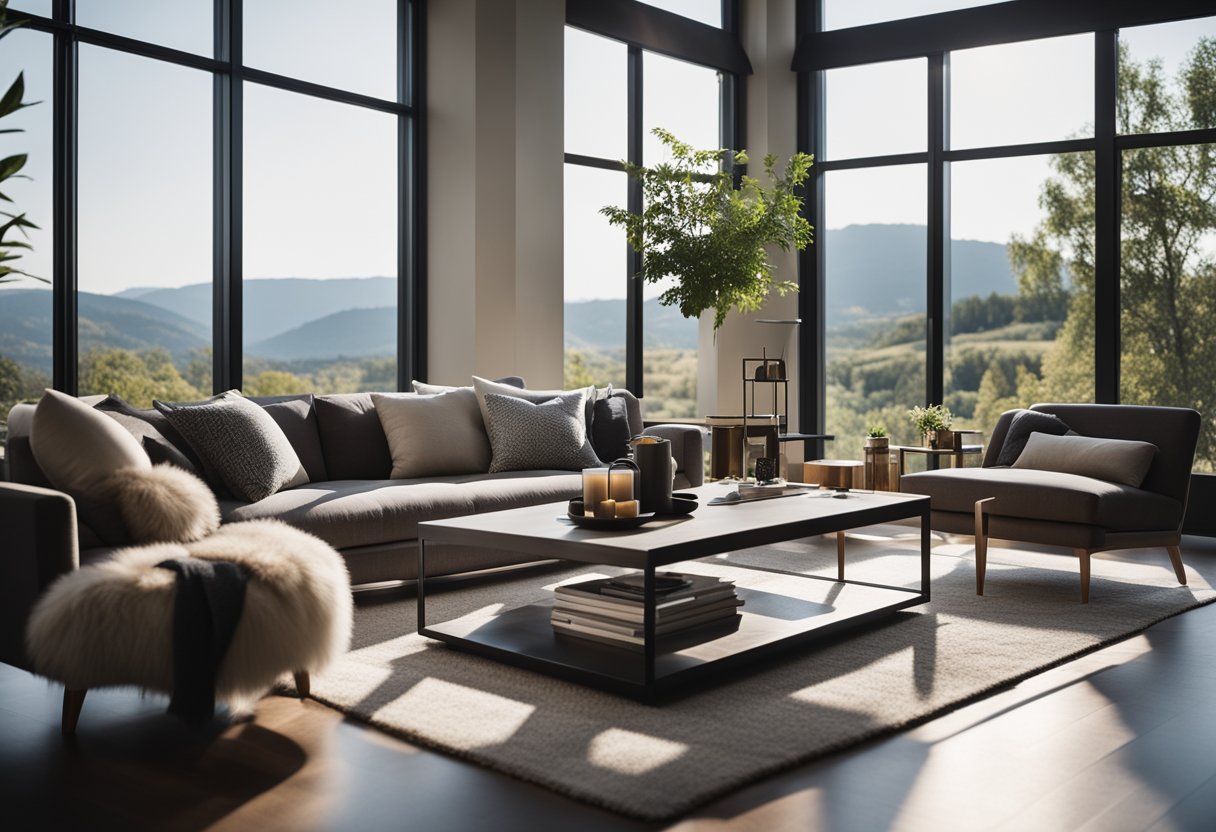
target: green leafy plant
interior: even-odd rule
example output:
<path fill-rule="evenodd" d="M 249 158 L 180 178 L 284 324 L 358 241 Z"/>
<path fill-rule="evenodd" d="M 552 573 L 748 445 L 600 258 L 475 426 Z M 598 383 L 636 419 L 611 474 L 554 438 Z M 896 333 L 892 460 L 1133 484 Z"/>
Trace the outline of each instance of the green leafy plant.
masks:
<path fill-rule="evenodd" d="M 953 422 L 953 415 L 946 406 L 939 404 L 926 407 L 916 406 L 908 410 L 908 415 L 913 425 L 922 436 L 936 430 L 949 430 Z"/>
<path fill-rule="evenodd" d="M 878 424 L 868 426 L 866 436 L 872 438 L 883 438 L 888 436 L 888 432 L 884 425 Z"/>
<path fill-rule="evenodd" d="M 765 156 L 763 167 L 771 186 L 763 187 L 758 179 L 744 175 L 737 180 L 731 166 L 747 165 L 747 151 L 696 150 L 660 127 L 651 131 L 671 153 L 672 161 L 648 167 L 622 163 L 629 176 L 641 182 L 645 208 L 640 215 L 612 205 L 600 209 L 612 224 L 624 227 L 630 245 L 642 255 L 642 269 L 636 277 L 653 284 L 671 278 L 675 282 L 659 296 L 664 305 L 677 306 L 685 317 L 698 317 L 705 309 L 715 309 L 714 330 L 720 329 L 731 307 L 745 312 L 760 310 L 773 287 L 782 295 L 799 288 L 791 281 L 775 282 L 764 246 L 775 245 L 786 251 L 793 247 L 802 251 L 812 240 L 812 226 L 801 216 L 802 198 L 794 191 L 807 180 L 813 157 L 799 153 L 790 158 L 782 174 L 776 172 L 776 156 Z"/>
<path fill-rule="evenodd" d="M 8 264 L 22 257 L 23 250 L 31 250 L 30 244 L 23 239 L 10 239 L 10 235 L 16 233 L 27 236 L 27 229 L 38 228 L 25 215 L 0 211 L 0 215 L 8 219 L 0 225 L 0 283 L 10 282 L 26 277 L 48 282 L 45 278 L 35 277 Z M 0 99 L 0 118 L 6 117 L 24 108 L 40 102 L 24 102 L 24 73 L 20 73 Z M 20 174 L 28 158 L 27 154 L 19 153 L 0 159 L 0 185 L 12 178 L 28 178 Z M 0 41 L 13 30 L 24 25 L 24 21 L 8 22 L 7 17 L 7 0 L 0 0 Z M 21 128 L 0 129 L 0 134 L 24 132 Z M 11 199 L 0 191 L 0 200 L 12 203 Z"/>

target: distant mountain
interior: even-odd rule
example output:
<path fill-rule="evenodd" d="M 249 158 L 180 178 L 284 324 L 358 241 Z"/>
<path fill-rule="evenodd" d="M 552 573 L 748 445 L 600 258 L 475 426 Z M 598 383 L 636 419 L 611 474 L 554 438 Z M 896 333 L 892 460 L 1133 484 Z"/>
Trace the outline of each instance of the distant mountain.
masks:
<path fill-rule="evenodd" d="M 305 279 L 301 278 L 261 279 L 246 280 L 243 284 L 243 307 L 245 331 L 263 339 L 268 339 L 330 314 L 344 310 L 397 306 L 397 280 L 389 277 L 367 277 L 362 278 Z M 128 290 L 119 296 L 134 292 L 140 301 L 162 307 L 206 326 L 211 327 L 212 284 L 204 283 L 177 288 Z"/>
<path fill-rule="evenodd" d="M 328 315 L 267 339 L 249 344 L 246 348 L 247 355 L 274 360 L 329 359 L 340 357 L 356 358 L 374 356 L 395 356 L 397 351 L 397 311 L 395 307 L 368 309 L 351 309 Z"/>
<path fill-rule="evenodd" d="M 578 349 L 622 348 L 625 342 L 625 301 L 618 299 L 567 302 L 564 306 L 565 318 L 566 347 Z M 684 318 L 676 308 L 662 306 L 656 298 L 643 303 L 644 346 L 659 347 L 696 348 L 698 341 L 698 321 Z"/>
<path fill-rule="evenodd" d="M 78 329 L 81 353 L 93 348 L 120 348 L 139 350 L 157 347 L 169 350 L 177 358 L 184 358 L 194 349 L 210 345 L 211 335 L 210 328 L 151 304 L 119 297 L 78 292 Z M 4 290 L 0 295 L 0 354 L 47 372 L 51 369 L 52 306 L 50 293 L 42 290 Z"/>
<path fill-rule="evenodd" d="M 852 314 L 883 315 L 924 308 L 926 301 L 926 227 L 917 225 L 891 225 L 871 224 L 822 231 L 828 277 L 827 315 Z M 954 298 L 993 293 L 1015 294 L 1018 285 L 1009 264 L 1005 245 L 997 243 L 954 239 L 951 244 L 950 295 Z"/>

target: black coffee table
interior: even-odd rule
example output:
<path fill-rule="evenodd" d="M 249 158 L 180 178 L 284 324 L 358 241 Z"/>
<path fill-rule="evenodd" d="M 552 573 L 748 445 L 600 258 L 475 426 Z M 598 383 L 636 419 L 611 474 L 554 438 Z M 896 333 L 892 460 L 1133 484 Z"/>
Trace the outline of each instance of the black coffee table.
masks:
<path fill-rule="evenodd" d="M 550 620 L 551 602 L 529 605 L 491 616 L 466 616 L 445 622 L 426 622 L 426 579 L 418 578 L 418 633 L 456 648 L 607 691 L 647 700 L 695 682 L 716 678 L 747 661 L 838 636 L 843 631 L 929 601 L 929 497 L 911 494 L 852 492 L 843 500 L 823 491 L 738 505 L 707 506 L 708 500 L 725 492 L 721 484 L 696 488 L 702 505 L 692 516 L 659 520 L 630 531 L 597 531 L 576 527 L 565 518 L 565 502 L 419 523 L 419 576 L 426 576 L 427 546 L 454 544 L 512 551 L 543 559 L 554 558 L 641 570 L 646 580 L 643 650 L 630 650 L 555 634 Z M 737 628 L 708 639 L 699 633 L 694 644 L 666 640 L 656 644 L 654 574 L 667 566 L 732 551 L 910 518 L 920 518 L 920 589 L 844 580 L 843 558 L 837 579 L 765 570 L 781 577 L 776 591 L 739 588 L 745 602 Z"/>

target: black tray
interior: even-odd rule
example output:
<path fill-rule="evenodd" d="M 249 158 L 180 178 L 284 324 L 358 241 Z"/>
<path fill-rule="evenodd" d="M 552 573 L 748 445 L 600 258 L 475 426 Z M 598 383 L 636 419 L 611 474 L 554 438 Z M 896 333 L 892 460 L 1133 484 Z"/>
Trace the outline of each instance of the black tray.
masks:
<path fill-rule="evenodd" d="M 645 513 L 631 518 L 603 518 L 589 517 L 584 514 L 584 502 L 580 499 L 571 499 L 568 505 L 568 517 L 575 525 L 585 528 L 596 530 L 623 530 L 636 528 L 657 517 L 654 512 Z"/>

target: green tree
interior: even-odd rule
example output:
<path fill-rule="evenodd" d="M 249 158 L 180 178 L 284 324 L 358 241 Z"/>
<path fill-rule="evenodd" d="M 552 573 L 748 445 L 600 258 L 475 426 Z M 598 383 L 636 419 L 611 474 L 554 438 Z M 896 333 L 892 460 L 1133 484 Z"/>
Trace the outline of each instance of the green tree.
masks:
<path fill-rule="evenodd" d="M 1121 398 L 1124 402 L 1213 407 L 1216 403 L 1216 264 L 1202 243 L 1216 230 L 1216 148 L 1211 143 L 1130 150 L 1123 155 L 1120 296 L 1122 308 Z M 1010 245 L 1011 259 L 1019 276 L 1019 316 L 1026 320 L 1047 313 L 1067 294 L 1067 317 L 1054 345 L 1044 358 L 1042 379 L 1023 375 L 1016 396 L 1025 405 L 1029 394 L 1057 400 L 1093 400 L 1094 170 L 1089 154 L 1065 154 L 1052 158 L 1055 175 L 1044 185 L 1040 200 L 1046 217 L 1030 239 L 1015 238 Z M 1121 48 L 1118 93 L 1120 134 L 1143 134 L 1216 127 L 1216 39 L 1204 38 L 1188 56 L 1172 88 L 1158 60 L 1137 63 Z M 1209 470 L 1216 464 L 1216 436 L 1209 427 L 1200 437 L 1196 467 Z"/>
<path fill-rule="evenodd" d="M 291 373 L 279 370 L 267 370 L 244 380 L 243 391 L 247 396 L 269 396 L 297 394 L 310 391 L 309 385 L 307 381 Z"/>

